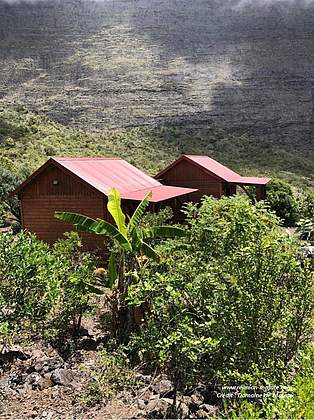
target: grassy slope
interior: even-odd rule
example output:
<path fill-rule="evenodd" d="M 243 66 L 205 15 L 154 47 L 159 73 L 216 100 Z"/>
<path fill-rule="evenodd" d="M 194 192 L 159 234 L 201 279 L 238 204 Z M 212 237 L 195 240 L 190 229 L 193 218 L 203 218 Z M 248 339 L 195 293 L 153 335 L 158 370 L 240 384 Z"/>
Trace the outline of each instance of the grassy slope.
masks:
<path fill-rule="evenodd" d="M 287 180 L 297 186 L 310 187 L 314 186 L 314 160 L 312 156 L 307 156 L 282 150 L 278 147 L 264 142 L 260 144 L 253 138 L 231 136 L 216 128 L 208 129 L 201 129 L 181 127 L 166 127 L 152 128 L 142 127 L 123 130 L 108 131 L 101 134 L 93 134 L 71 129 L 51 121 L 42 116 L 36 115 L 21 108 L 17 109 L 0 108 L 0 156 L 5 156 L 14 162 L 19 172 L 26 176 L 39 166 L 50 156 L 56 155 L 63 156 L 120 156 L 144 170 L 153 175 L 183 153 L 198 154 L 207 154 L 245 175 L 263 175 L 278 176 Z"/>

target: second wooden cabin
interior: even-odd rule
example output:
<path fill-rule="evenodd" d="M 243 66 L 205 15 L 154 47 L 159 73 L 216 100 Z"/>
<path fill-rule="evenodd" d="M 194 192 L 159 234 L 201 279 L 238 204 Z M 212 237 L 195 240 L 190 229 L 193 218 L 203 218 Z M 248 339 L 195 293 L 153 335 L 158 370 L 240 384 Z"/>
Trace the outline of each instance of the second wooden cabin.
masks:
<path fill-rule="evenodd" d="M 259 177 L 244 177 L 233 171 L 227 167 L 207 156 L 189 155 L 184 155 L 159 173 L 156 177 L 159 181 L 166 185 L 194 188 L 198 190 L 190 195 L 194 202 L 199 202 L 204 195 L 212 196 L 217 198 L 234 195 L 237 191 L 237 187 L 244 189 L 249 186 L 255 188 L 255 195 L 257 201 L 265 199 L 266 195 L 266 186 L 270 179 Z"/>

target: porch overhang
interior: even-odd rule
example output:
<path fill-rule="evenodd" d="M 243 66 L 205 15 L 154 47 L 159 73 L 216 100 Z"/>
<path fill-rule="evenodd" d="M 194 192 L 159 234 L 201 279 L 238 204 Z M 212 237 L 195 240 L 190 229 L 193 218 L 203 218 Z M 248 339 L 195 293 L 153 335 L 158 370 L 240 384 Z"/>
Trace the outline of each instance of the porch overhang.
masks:
<path fill-rule="evenodd" d="M 169 199 L 186 195 L 197 191 L 197 189 L 169 186 L 162 185 L 152 188 L 148 188 L 144 189 L 121 194 L 121 198 L 127 200 L 140 201 L 150 192 L 152 192 L 152 197 L 149 202 L 156 203 L 164 201 Z"/>

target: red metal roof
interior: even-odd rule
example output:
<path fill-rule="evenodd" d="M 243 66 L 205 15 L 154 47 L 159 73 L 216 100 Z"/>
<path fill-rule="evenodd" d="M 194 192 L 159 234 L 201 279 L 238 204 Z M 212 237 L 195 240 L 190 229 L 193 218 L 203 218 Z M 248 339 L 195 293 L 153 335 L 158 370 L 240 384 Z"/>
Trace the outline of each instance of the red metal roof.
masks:
<path fill-rule="evenodd" d="M 166 172 L 171 168 L 182 160 L 187 160 L 200 167 L 209 173 L 214 175 L 226 182 L 239 184 L 266 185 L 270 180 L 269 178 L 249 177 L 243 177 L 217 161 L 207 156 L 203 155 L 184 155 L 169 166 L 164 170 L 159 173 L 156 177 L 158 179 Z"/>
<path fill-rule="evenodd" d="M 102 193 L 107 194 L 111 188 L 116 188 L 120 193 L 122 198 L 132 200 L 141 201 L 151 190 L 153 194 L 150 202 L 160 202 L 174 197 L 184 195 L 197 190 L 186 188 L 180 188 L 165 186 L 153 178 L 147 175 L 134 166 L 122 159 L 116 158 L 54 158 L 52 159 L 64 167 L 69 170 Z"/>
<path fill-rule="evenodd" d="M 157 202 L 164 201 L 171 198 L 183 195 L 197 191 L 196 189 L 168 186 L 161 185 L 153 188 L 148 188 L 143 190 L 133 191 L 128 193 L 122 194 L 122 198 L 132 200 L 142 200 L 151 190 L 152 194 L 151 202 Z"/>
<path fill-rule="evenodd" d="M 109 158 L 51 158 L 65 168 L 69 170 L 102 193 L 107 194 L 111 188 L 115 188 L 122 194 L 138 190 L 142 190 L 146 188 L 153 188 L 161 185 L 158 181 L 144 173 L 123 159 Z"/>
<path fill-rule="evenodd" d="M 241 177 L 241 184 L 248 185 L 266 185 L 271 180 L 270 178 L 260 177 Z"/>
<path fill-rule="evenodd" d="M 123 159 L 102 157 L 88 158 L 84 157 L 80 158 L 56 157 L 50 159 L 40 168 L 18 187 L 12 194 L 16 194 L 21 190 L 49 165 L 54 164 L 69 171 L 95 189 L 103 194 L 107 195 L 112 188 L 116 188 L 124 199 L 137 200 L 142 200 L 149 191 L 153 192 L 152 202 L 157 202 L 178 196 L 181 196 L 197 190 L 188 188 L 180 188 L 164 186 L 160 182 L 141 171 Z"/>
<path fill-rule="evenodd" d="M 237 182 L 240 180 L 241 176 L 227 167 L 223 165 L 215 160 L 207 156 L 184 155 L 185 158 L 195 163 L 210 172 L 227 182 Z"/>

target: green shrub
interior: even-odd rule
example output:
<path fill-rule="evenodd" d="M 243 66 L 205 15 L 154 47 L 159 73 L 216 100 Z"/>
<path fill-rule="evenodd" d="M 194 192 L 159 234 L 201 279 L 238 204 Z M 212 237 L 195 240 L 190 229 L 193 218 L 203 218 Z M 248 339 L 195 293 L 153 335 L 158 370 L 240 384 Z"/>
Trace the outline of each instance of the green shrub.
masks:
<path fill-rule="evenodd" d="M 22 182 L 22 177 L 16 173 L 15 169 L 12 162 L 8 159 L 0 156 L 0 206 L 6 206 L 6 212 L 9 211 L 19 218 L 19 205 L 16 197 L 9 197 L 9 193 L 13 191 L 17 186 L 18 184 Z M 1 212 L 0 217 L 1 219 Z"/>
<path fill-rule="evenodd" d="M 313 397 L 314 381 L 314 345 L 311 344 L 301 353 L 295 365 L 296 374 L 286 392 L 281 392 L 281 397 L 273 396 L 265 398 L 257 403 L 246 399 L 241 402 L 235 402 L 231 403 L 225 400 L 225 413 L 220 417 L 227 418 L 245 418 L 263 419 L 267 418 L 300 419 L 312 419 L 314 416 L 314 401 Z"/>
<path fill-rule="evenodd" d="M 147 212 L 143 217 L 141 224 L 144 228 L 145 227 L 161 226 L 167 223 L 168 225 L 171 220 L 172 220 L 173 216 L 173 211 L 171 207 L 167 206 L 167 207 L 160 209 L 157 213 Z"/>
<path fill-rule="evenodd" d="M 8 204 L 5 202 L 1 202 L 0 200 L 0 228 L 5 226 L 5 222 L 9 208 Z"/>
<path fill-rule="evenodd" d="M 299 235 L 302 240 L 310 242 L 314 242 L 314 218 L 310 218 L 312 219 L 300 219 L 300 220 L 297 225 L 297 231 Z"/>
<path fill-rule="evenodd" d="M 93 259 L 88 255 L 79 252 L 80 242 L 77 234 L 71 234 L 66 240 L 60 241 L 51 248 L 46 244 L 37 239 L 33 234 L 21 233 L 15 236 L 11 234 L 4 234 L 0 235 L 0 324 L 7 323 L 10 331 L 36 333 L 52 338 L 62 332 L 67 330 L 71 321 L 74 328 L 79 328 L 82 315 L 89 307 L 89 293 L 98 291 L 91 283 L 93 279 L 93 273 L 95 266 Z"/>
<path fill-rule="evenodd" d="M 310 192 L 308 193 L 303 193 L 300 198 L 299 207 L 300 216 L 304 219 L 309 219 L 314 220 L 314 192 Z"/>
<path fill-rule="evenodd" d="M 131 288 L 128 296 L 131 303 L 148 307 L 147 319 L 130 343 L 131 350 L 152 365 L 167 370 L 179 388 L 191 385 L 201 378 L 207 383 L 233 384 L 258 384 L 264 381 L 284 381 L 288 364 L 310 333 L 310 317 L 313 306 L 311 291 L 313 274 L 308 267 L 300 262 L 297 257 L 299 245 L 279 227 L 279 220 L 272 214 L 268 213 L 262 204 L 255 206 L 242 196 L 217 200 L 205 198 L 200 208 L 189 204 L 187 212 L 190 234 L 189 240 L 184 239 L 163 243 L 158 251 L 163 257 L 163 264 L 150 265 L 139 283 Z"/>
<path fill-rule="evenodd" d="M 289 184 L 281 180 L 277 179 L 272 179 L 270 183 L 266 186 L 266 202 L 269 206 L 271 210 L 275 212 L 277 216 L 281 218 L 286 226 L 294 226 L 298 218 L 298 213 L 297 202 L 292 190 Z"/>
<path fill-rule="evenodd" d="M 115 349 L 112 348 L 108 350 L 103 347 L 101 347 L 98 351 L 94 366 L 91 372 L 91 377 L 88 383 L 83 396 L 81 399 L 81 403 L 86 406 L 94 406 L 101 402 L 107 402 L 114 397 L 120 391 L 130 391 L 134 392 L 135 388 L 138 384 L 136 378 L 136 371 L 132 369 L 129 361 L 125 353 L 123 352 L 122 347 Z"/>
<path fill-rule="evenodd" d="M 10 170 L 0 166 L 0 199 L 5 199 L 10 192 L 14 190 L 14 189 L 18 184 L 21 180 L 19 176 L 15 173 Z"/>

